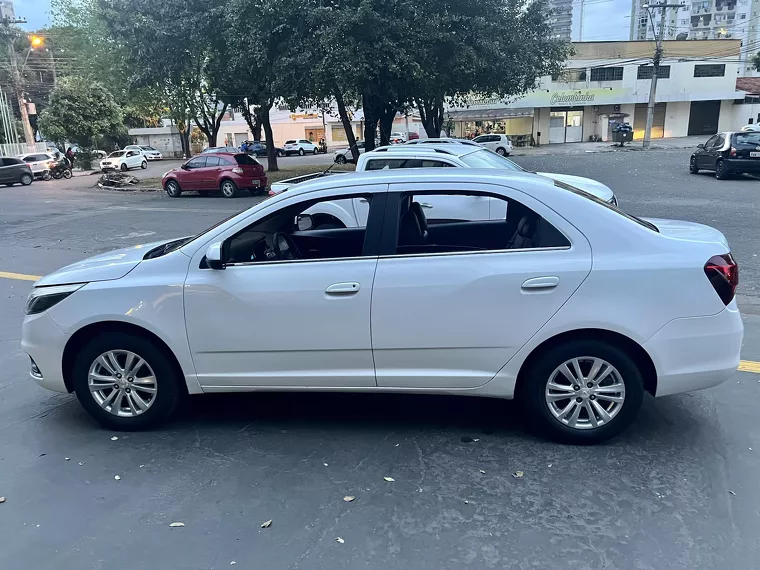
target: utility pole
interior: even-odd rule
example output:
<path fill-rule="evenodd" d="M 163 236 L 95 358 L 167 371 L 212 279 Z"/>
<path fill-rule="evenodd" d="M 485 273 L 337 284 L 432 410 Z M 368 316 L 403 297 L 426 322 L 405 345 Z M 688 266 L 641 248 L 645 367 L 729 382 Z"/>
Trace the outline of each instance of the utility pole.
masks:
<path fill-rule="evenodd" d="M 677 9 L 683 6 L 682 4 L 675 4 L 659 3 L 661 4 L 650 5 L 646 4 L 641 6 L 647 10 L 655 37 L 656 46 L 653 58 L 653 68 L 647 112 L 647 119 L 642 147 L 646 148 L 650 146 L 651 132 L 653 122 L 656 99 L 656 93 L 658 77 L 658 72 L 662 56 L 662 43 L 665 27 L 666 8 L 672 8 Z M 654 25 L 654 14 L 653 9 L 660 8 L 659 33 L 655 32 Z"/>
<path fill-rule="evenodd" d="M 13 44 L 13 37 L 11 33 L 11 24 L 16 24 L 27 23 L 25 19 L 11 19 L 7 17 L 2 20 L 7 39 L 7 46 L 10 63 L 13 86 L 19 106 L 26 144 L 30 146 L 35 144 L 34 134 L 31 126 L 29 120 L 27 105 L 21 84 L 21 80 L 16 58 L 15 48 Z"/>

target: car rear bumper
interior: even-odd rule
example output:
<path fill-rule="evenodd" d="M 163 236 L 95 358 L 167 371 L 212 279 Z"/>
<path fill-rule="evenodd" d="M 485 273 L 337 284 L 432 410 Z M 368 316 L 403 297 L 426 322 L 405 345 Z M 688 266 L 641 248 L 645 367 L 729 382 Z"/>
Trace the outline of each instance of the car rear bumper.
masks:
<path fill-rule="evenodd" d="M 656 397 L 703 389 L 718 385 L 733 375 L 738 367 L 743 336 L 743 323 L 735 299 L 722 312 L 712 316 L 675 319 L 668 323 L 643 345 L 653 360 L 658 375 Z"/>
<path fill-rule="evenodd" d="M 236 174 L 233 176 L 225 176 L 233 181 L 239 189 L 252 190 L 264 190 L 267 185 L 268 181 L 266 174 L 256 175 Z"/>
<path fill-rule="evenodd" d="M 30 377 L 42 387 L 52 391 L 68 393 L 63 377 L 62 368 L 63 352 L 69 337 L 61 331 L 46 312 L 33 315 L 25 316 L 22 327 L 22 338 L 21 345 L 23 350 L 32 358 L 40 373 L 30 373 Z"/>
<path fill-rule="evenodd" d="M 724 163 L 729 172 L 740 172 L 745 173 L 760 172 L 760 158 L 755 158 L 751 159 L 724 159 Z"/>

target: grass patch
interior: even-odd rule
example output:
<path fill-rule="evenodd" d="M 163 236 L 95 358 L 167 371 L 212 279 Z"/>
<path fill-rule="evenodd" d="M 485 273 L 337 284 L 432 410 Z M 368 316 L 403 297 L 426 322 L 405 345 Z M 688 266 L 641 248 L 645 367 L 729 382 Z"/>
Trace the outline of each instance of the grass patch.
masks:
<path fill-rule="evenodd" d="M 140 179 L 140 182 L 136 186 L 140 187 L 151 188 L 161 188 L 162 186 L 161 182 L 163 178 L 159 177 L 152 177 L 148 178 Z"/>
<path fill-rule="evenodd" d="M 321 165 L 305 165 L 296 167 L 285 167 L 273 172 L 267 171 L 269 185 L 287 179 L 299 176 L 306 175 L 326 170 L 327 166 Z M 355 170 L 355 165 L 351 164 L 334 164 L 330 170 L 331 172 L 335 171 L 340 172 L 351 172 Z"/>

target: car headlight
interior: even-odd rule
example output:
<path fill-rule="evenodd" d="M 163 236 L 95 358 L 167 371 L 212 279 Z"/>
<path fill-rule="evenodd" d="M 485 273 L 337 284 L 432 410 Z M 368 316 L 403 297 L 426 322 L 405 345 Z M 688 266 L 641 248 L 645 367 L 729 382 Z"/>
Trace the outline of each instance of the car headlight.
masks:
<path fill-rule="evenodd" d="M 76 291 L 83 287 L 85 283 L 74 284 L 34 288 L 28 297 L 25 309 L 25 314 L 30 315 L 37 314 L 49 309 Z"/>

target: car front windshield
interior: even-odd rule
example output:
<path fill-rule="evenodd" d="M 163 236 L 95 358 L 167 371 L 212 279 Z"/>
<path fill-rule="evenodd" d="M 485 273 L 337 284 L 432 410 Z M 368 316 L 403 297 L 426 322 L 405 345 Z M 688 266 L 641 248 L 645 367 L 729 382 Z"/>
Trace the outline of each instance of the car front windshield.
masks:
<path fill-rule="evenodd" d="M 124 156 L 126 153 L 126 151 L 114 151 L 116 152 L 112 152 L 109 156 L 109 158 L 115 158 Z"/>
<path fill-rule="evenodd" d="M 486 149 L 481 149 L 466 155 L 460 156 L 460 160 L 465 163 L 468 167 L 475 168 L 503 169 L 517 171 L 525 171 L 525 169 L 508 159 Z"/>

